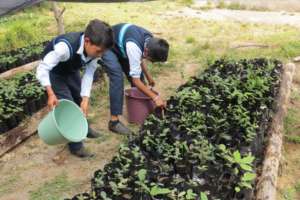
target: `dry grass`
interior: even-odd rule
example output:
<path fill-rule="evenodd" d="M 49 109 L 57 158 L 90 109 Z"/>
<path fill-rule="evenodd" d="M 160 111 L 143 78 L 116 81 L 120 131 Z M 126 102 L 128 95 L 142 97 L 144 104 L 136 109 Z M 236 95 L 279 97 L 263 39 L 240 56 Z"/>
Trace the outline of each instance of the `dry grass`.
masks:
<path fill-rule="evenodd" d="M 278 11 L 279 11 L 300 12 L 300 4 L 299 0 L 228 0 L 222 1 L 224 0 L 219 0 L 217 1 L 219 5 L 224 5 L 225 8 L 234 9 L 238 9 L 245 10 L 243 9 L 250 10 L 259 10 Z"/>

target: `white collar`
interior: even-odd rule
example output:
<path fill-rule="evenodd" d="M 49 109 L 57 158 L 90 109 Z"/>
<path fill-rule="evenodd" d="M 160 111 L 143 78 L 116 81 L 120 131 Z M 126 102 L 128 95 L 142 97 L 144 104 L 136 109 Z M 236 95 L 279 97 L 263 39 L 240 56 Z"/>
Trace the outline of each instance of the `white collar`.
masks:
<path fill-rule="evenodd" d="M 83 34 L 80 39 L 80 46 L 78 50 L 77 49 L 77 54 L 78 54 L 80 55 L 82 60 L 85 62 L 88 62 L 86 61 L 93 59 L 88 56 L 85 56 L 84 51 L 84 34 Z"/>
<path fill-rule="evenodd" d="M 84 34 L 83 34 L 80 39 L 80 46 L 78 50 L 77 49 L 77 54 L 82 55 L 84 55 Z"/>

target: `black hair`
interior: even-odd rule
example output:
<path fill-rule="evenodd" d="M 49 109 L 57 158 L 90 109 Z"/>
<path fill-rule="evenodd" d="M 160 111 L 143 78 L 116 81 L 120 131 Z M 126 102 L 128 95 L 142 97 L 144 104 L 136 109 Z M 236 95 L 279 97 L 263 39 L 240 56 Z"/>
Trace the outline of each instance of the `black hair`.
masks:
<path fill-rule="evenodd" d="M 102 21 L 97 19 L 93 19 L 95 20 L 91 20 L 87 26 L 84 33 L 85 37 L 89 38 L 92 44 L 96 45 L 97 46 L 101 46 L 108 49 L 109 47 L 110 49 L 113 45 L 113 32 L 111 26 L 105 22 Z"/>
<path fill-rule="evenodd" d="M 151 60 L 153 62 L 163 62 L 167 61 L 168 57 L 169 49 L 169 45 L 167 41 L 163 39 L 159 38 L 152 37 L 154 38 L 150 38 L 146 45 L 146 47 L 148 50 L 148 56 Z"/>

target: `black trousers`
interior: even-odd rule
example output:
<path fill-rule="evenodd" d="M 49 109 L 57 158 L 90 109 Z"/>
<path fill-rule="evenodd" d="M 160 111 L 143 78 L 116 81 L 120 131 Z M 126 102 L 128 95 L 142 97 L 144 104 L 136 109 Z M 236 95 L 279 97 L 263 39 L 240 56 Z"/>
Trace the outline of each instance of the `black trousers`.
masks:
<path fill-rule="evenodd" d="M 130 68 L 128 60 L 122 59 L 120 59 L 114 51 L 110 50 L 107 50 L 102 57 L 104 65 L 104 68 L 109 78 L 109 87 L 110 105 L 110 109 L 111 115 L 122 115 L 123 108 L 124 88 L 124 78 L 123 74 L 125 74 L 132 87 L 134 87 L 133 82 L 132 84 L 132 79 L 129 75 Z M 141 79 L 144 83 L 144 77 L 142 73 L 141 78 Z"/>
<path fill-rule="evenodd" d="M 75 102 L 79 107 L 82 100 L 80 93 L 81 89 L 81 79 L 79 69 L 78 72 L 71 74 L 65 75 L 55 74 L 57 73 L 50 72 L 50 78 L 51 86 L 55 94 L 58 99 L 66 99 Z M 72 142 L 68 144 L 71 151 L 75 151 L 78 150 L 83 147 L 83 142 Z"/>

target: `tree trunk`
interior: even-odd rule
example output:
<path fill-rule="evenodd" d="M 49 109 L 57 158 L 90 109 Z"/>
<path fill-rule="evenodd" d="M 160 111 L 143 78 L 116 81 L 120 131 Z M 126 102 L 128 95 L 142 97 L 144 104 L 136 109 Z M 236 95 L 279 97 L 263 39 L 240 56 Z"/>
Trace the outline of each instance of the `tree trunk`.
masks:
<path fill-rule="evenodd" d="M 52 11 L 53 9 L 55 19 L 57 23 L 58 32 L 59 36 L 60 34 L 64 34 L 65 33 L 64 26 L 63 18 L 63 14 L 65 10 L 65 9 L 64 7 L 61 11 L 59 8 L 56 2 L 53 1 L 52 4 Z"/>
<path fill-rule="evenodd" d="M 284 117 L 287 111 L 287 107 L 289 99 L 293 76 L 295 70 L 295 66 L 292 62 L 284 66 L 279 94 L 277 101 L 277 109 L 272 121 L 270 129 L 268 133 L 269 139 L 266 150 L 263 164 L 262 173 L 260 177 L 256 186 L 257 192 L 256 196 L 256 200 L 276 200 L 276 189 L 278 173 L 278 170 L 281 158 L 283 129 L 283 123 Z"/>

